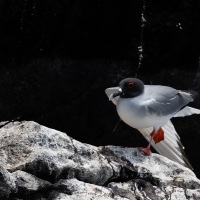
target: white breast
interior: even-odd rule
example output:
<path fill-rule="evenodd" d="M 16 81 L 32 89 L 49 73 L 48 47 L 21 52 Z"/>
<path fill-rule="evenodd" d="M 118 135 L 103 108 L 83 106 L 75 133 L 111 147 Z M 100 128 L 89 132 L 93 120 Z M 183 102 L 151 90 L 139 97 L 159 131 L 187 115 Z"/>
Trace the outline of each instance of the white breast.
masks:
<path fill-rule="evenodd" d="M 168 117 L 157 118 L 150 116 L 146 107 L 144 106 L 143 102 L 143 95 L 140 95 L 140 96 L 132 98 L 119 98 L 118 102 L 117 103 L 117 110 L 118 114 L 123 121 L 130 126 L 137 129 L 143 128 L 147 128 L 152 127 L 158 128 L 167 122 L 171 117 L 168 116 Z"/>

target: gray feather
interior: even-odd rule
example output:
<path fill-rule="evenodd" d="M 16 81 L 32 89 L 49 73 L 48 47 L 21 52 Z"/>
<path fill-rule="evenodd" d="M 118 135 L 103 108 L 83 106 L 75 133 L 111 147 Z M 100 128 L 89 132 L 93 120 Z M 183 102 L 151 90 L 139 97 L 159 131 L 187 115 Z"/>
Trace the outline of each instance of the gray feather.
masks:
<path fill-rule="evenodd" d="M 177 90 L 170 87 L 162 86 L 145 86 L 145 93 L 144 95 L 149 98 L 147 98 L 144 104 L 147 109 L 149 114 L 153 117 L 159 117 L 171 115 L 174 115 L 181 109 L 190 102 L 194 100 L 193 96 L 190 92 Z"/>

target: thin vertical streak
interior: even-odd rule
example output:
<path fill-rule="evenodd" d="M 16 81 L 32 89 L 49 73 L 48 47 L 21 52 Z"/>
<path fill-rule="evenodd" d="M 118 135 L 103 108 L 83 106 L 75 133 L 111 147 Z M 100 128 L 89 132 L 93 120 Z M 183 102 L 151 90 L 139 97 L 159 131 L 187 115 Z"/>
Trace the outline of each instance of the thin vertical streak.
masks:
<path fill-rule="evenodd" d="M 138 66 L 136 72 L 135 77 L 137 77 L 139 70 L 141 67 L 143 59 L 143 47 L 144 31 L 146 21 L 145 17 L 146 1 L 147 0 L 142 0 L 142 5 L 143 3 L 142 7 L 141 20 L 141 32 L 140 41 L 140 45 L 138 47 L 138 51 L 139 59 Z"/>
<path fill-rule="evenodd" d="M 27 2 L 29 0 L 25 0 L 23 6 L 23 7 L 21 18 L 20 22 L 21 20 L 21 31 L 23 28 L 24 14 L 25 14 Z"/>
<path fill-rule="evenodd" d="M 198 67 L 195 78 L 194 77 L 193 86 L 192 84 L 193 89 L 198 90 L 199 92 L 200 82 L 200 57 L 199 55 Z"/>

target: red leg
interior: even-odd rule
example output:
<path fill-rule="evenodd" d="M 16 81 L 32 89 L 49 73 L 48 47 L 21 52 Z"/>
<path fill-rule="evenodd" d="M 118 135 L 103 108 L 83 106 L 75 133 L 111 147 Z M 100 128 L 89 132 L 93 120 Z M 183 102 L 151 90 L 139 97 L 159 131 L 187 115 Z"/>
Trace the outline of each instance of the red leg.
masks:
<path fill-rule="evenodd" d="M 140 150 L 146 154 L 150 156 L 152 152 L 151 152 L 150 148 L 152 140 L 152 138 L 155 142 L 156 143 L 160 142 L 160 141 L 164 140 L 164 130 L 163 132 L 162 128 L 161 128 L 157 131 L 156 132 L 154 128 L 153 130 L 150 135 L 151 135 L 151 138 L 147 147 L 146 148 L 142 147 L 139 147 Z"/>
<path fill-rule="evenodd" d="M 164 132 L 162 128 L 160 128 L 155 135 L 154 137 L 151 132 L 151 136 L 152 136 L 154 141 L 156 142 L 154 143 L 157 143 L 163 140 L 164 140 Z"/>
<path fill-rule="evenodd" d="M 150 156 L 152 152 L 151 153 L 150 147 L 152 140 L 156 133 L 154 128 L 153 131 L 150 133 L 151 137 L 151 138 L 147 147 L 138 147 L 139 151 L 140 150 L 149 156 Z"/>
<path fill-rule="evenodd" d="M 150 156 L 152 152 L 151 152 L 149 144 L 146 148 L 144 147 L 138 147 L 139 150 L 143 152 L 149 156 Z"/>

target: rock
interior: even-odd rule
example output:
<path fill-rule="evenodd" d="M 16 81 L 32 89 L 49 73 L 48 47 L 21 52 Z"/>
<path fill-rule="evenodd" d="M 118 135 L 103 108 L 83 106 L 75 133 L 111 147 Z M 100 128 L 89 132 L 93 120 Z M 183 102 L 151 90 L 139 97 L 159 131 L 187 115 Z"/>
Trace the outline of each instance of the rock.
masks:
<path fill-rule="evenodd" d="M 194 190 L 186 188 L 182 188 L 170 185 L 161 187 L 155 186 L 150 183 L 140 179 L 136 179 L 136 180 L 129 181 L 124 183 L 114 183 L 114 182 L 109 184 L 108 187 L 111 188 L 114 193 L 129 199 L 148 199 L 159 200 L 163 199 L 178 200 L 197 199 L 200 199 L 200 189 L 194 189 Z"/>
<path fill-rule="evenodd" d="M 135 148 L 128 148 L 109 146 L 96 147 L 88 144 L 84 144 L 73 139 L 66 134 L 40 125 L 31 121 L 24 121 L 22 122 L 15 122 L 7 124 L 0 129 L 0 158 L 1 162 L 0 169 L 0 183 L 1 195 L 0 199 L 9 199 L 13 200 L 26 199 L 40 200 L 77 199 L 83 200 L 90 199 L 114 199 L 119 200 L 124 199 L 152 199 L 159 200 L 164 198 L 173 200 L 178 199 L 182 200 L 185 199 L 200 199 L 200 181 L 191 170 L 158 154 L 154 154 L 147 156 Z"/>
<path fill-rule="evenodd" d="M 31 174 L 21 171 L 18 170 L 18 171 L 12 173 L 12 175 L 15 179 L 15 182 L 18 190 L 14 193 L 12 193 L 9 199 L 17 200 L 28 199 L 41 200 L 45 200 L 48 195 L 50 190 L 51 190 L 51 183 L 48 183 L 50 182 L 38 178 Z"/>
<path fill-rule="evenodd" d="M 11 174 L 16 178 L 16 185 L 18 186 L 18 190 L 20 190 L 20 192 L 27 193 L 34 193 L 32 192 L 48 189 L 51 187 L 51 183 L 48 183 L 50 182 L 38 178 L 33 175 L 23 171 L 18 170 L 15 172 Z"/>
<path fill-rule="evenodd" d="M 0 133 L 1 147 L 0 154 L 2 158 L 2 164 L 4 164 L 8 170 L 13 172 L 17 170 L 22 170 L 49 181 L 54 182 L 62 178 L 72 178 L 76 177 L 80 180 L 100 185 L 103 185 L 113 174 L 113 170 L 111 165 L 109 165 L 108 160 L 98 152 L 96 147 L 91 148 L 91 146 L 85 145 L 71 138 L 64 133 L 45 127 L 33 122 L 25 122 L 21 123 L 15 122 L 13 125 L 9 124 L 0 129 Z"/>
<path fill-rule="evenodd" d="M 171 185 L 180 187 L 184 187 L 194 189 L 200 188 L 200 180 L 196 178 L 193 172 L 189 169 L 158 154 L 153 154 L 150 156 L 145 156 L 142 152 L 135 148 L 127 148 L 111 146 L 101 147 L 101 151 L 107 158 L 114 159 L 123 166 L 128 167 L 131 172 L 136 172 L 135 177 L 143 179 L 148 181 L 155 185 L 162 186 Z"/>
<path fill-rule="evenodd" d="M 114 194 L 109 188 L 99 186 L 92 184 L 86 183 L 79 181 L 76 179 L 69 179 L 67 180 L 59 180 L 54 186 L 55 189 L 58 190 L 62 191 L 62 193 L 57 193 L 59 192 L 54 191 L 50 194 L 49 198 L 53 200 L 63 199 L 64 200 L 74 200 L 81 199 L 79 200 L 86 199 L 84 200 L 93 199 L 103 200 L 107 199 L 109 200 L 113 199 L 120 200 L 125 200 L 128 198 L 123 198 L 119 196 Z"/>
<path fill-rule="evenodd" d="M 0 166 L 0 199 L 7 199 L 12 192 L 16 192 L 17 190 L 15 182 L 15 178 L 4 168 L 6 167 Z"/>

